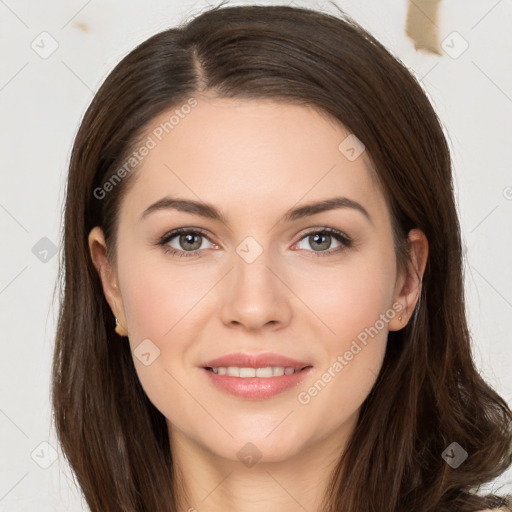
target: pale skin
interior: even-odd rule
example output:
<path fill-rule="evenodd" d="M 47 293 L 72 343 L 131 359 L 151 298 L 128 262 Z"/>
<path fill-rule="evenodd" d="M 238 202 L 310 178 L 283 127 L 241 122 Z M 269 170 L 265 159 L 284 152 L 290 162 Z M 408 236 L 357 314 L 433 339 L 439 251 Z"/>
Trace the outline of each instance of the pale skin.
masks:
<path fill-rule="evenodd" d="M 369 158 L 365 151 L 352 162 L 337 148 L 349 133 L 342 125 L 309 108 L 262 100 L 198 98 L 198 105 L 153 148 L 137 170 L 137 180 L 121 202 L 115 263 L 107 259 L 105 240 L 98 226 L 89 235 L 90 254 L 101 278 L 106 299 L 127 335 L 132 351 L 147 338 L 161 351 L 149 367 L 133 356 L 137 374 L 148 397 L 167 419 L 173 457 L 187 491 L 179 495 L 182 510 L 217 512 L 229 510 L 288 512 L 319 511 L 327 480 L 355 426 L 361 405 L 373 386 L 383 361 L 388 332 L 404 328 L 417 302 L 428 253 L 428 240 L 418 228 L 410 231 L 411 262 L 406 272 L 397 275 L 390 215 L 382 193 L 370 179 Z M 269 399 L 257 401 L 235 398 L 211 385 L 199 365 L 206 360 L 238 351 L 251 353 L 274 352 L 311 363 L 313 369 L 302 384 Z M 374 325 L 380 314 L 393 311 L 393 303 L 402 307 L 351 361 L 306 405 L 298 402 L 298 392 L 308 390 L 366 328 Z M 161 208 L 140 219 L 147 207 L 168 195 L 213 204 L 226 218 L 226 223 L 187 212 Z M 294 220 L 280 220 L 289 209 L 341 195 L 362 204 L 372 220 L 355 208 L 337 208 Z M 182 227 L 205 231 L 187 244 L 179 234 L 167 242 L 168 247 L 195 254 L 189 257 L 172 256 L 156 241 L 170 231 Z M 309 237 L 328 227 L 340 231 L 354 241 L 352 246 L 340 251 L 343 244 L 328 234 L 326 248 Z M 257 241 L 263 252 L 249 264 L 235 250 L 248 235 Z M 249 442 L 256 446 L 262 458 L 249 468 L 236 455 Z M 169 119 L 169 113 L 163 113 L 152 126 Z"/>

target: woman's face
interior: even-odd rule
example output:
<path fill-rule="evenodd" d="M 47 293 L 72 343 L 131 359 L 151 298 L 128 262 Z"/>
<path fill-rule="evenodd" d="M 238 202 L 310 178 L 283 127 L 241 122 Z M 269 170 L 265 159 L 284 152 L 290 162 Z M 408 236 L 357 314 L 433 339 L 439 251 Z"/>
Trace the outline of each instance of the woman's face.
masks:
<path fill-rule="evenodd" d="M 115 315 L 127 330 L 138 376 L 149 398 L 168 420 L 169 430 L 211 454 L 234 460 L 248 455 L 270 461 L 284 460 L 329 439 L 338 444 L 353 430 L 360 406 L 370 392 L 382 365 L 388 333 L 405 325 L 397 317 L 405 312 L 406 297 L 400 293 L 404 280 L 397 276 L 390 217 L 383 195 L 370 179 L 368 155 L 350 132 L 313 109 L 276 102 L 201 98 L 194 108 L 181 110 L 171 129 L 167 123 L 174 110 L 161 115 L 147 131 L 147 154 L 134 170 L 136 180 L 122 200 L 118 228 L 117 262 L 111 279 L 104 279 L 104 290 Z M 216 374 L 204 367 L 210 360 L 236 353 L 254 355 L 269 353 L 298 361 L 299 374 L 248 378 Z M 234 367 L 294 367 L 278 361 L 242 361 Z M 202 207 L 171 207 L 170 199 L 197 203 Z M 90 236 L 91 250 L 103 243 L 96 229 Z M 338 199 L 338 208 L 304 207 Z M 326 228 L 343 234 L 338 240 L 333 233 L 322 233 Z M 223 220 L 204 214 L 214 209 Z M 169 234 L 180 227 L 186 233 Z"/>

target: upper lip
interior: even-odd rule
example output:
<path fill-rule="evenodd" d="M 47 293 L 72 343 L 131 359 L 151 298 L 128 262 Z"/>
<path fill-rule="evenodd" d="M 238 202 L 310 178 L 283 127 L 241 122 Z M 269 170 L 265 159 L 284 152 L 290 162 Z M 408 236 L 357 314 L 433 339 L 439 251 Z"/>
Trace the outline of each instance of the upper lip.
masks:
<path fill-rule="evenodd" d="M 276 353 L 261 353 L 257 354 L 243 353 L 231 353 L 205 362 L 202 366 L 206 368 L 208 367 L 213 368 L 234 366 L 232 367 L 251 368 L 276 367 L 291 367 L 295 369 L 301 369 L 308 366 L 311 366 L 310 363 L 296 360 Z"/>

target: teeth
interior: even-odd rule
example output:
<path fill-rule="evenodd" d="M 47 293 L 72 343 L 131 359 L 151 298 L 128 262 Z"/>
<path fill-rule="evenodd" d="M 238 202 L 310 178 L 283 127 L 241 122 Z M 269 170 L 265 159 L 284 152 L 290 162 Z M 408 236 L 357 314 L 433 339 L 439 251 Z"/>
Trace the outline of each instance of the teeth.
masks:
<path fill-rule="evenodd" d="M 296 369 L 292 367 L 269 367 L 259 368 L 235 367 L 220 367 L 211 369 L 215 374 L 233 376 L 243 378 L 257 377 L 266 378 L 277 376 L 290 375 L 301 370 L 300 368 Z"/>

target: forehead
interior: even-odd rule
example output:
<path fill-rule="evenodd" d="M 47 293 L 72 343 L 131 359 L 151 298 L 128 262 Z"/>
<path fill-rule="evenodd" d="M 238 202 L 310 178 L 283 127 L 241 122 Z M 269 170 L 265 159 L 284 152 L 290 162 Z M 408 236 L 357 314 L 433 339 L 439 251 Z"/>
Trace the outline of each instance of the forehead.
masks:
<path fill-rule="evenodd" d="M 194 108 L 182 108 L 178 105 L 155 118 L 148 126 L 143 137 L 151 148 L 138 167 L 134 185 L 128 192 L 131 208 L 141 212 L 149 204 L 168 194 L 178 195 L 219 205 L 229 217 L 229 208 L 237 208 L 237 213 L 263 211 L 281 212 L 295 204 L 340 195 L 365 203 L 365 207 L 376 215 L 384 213 L 386 209 L 383 196 L 371 176 L 371 161 L 365 151 L 354 159 L 362 148 L 354 142 L 354 136 L 339 122 L 314 108 L 274 101 L 260 100 L 198 98 Z"/>

